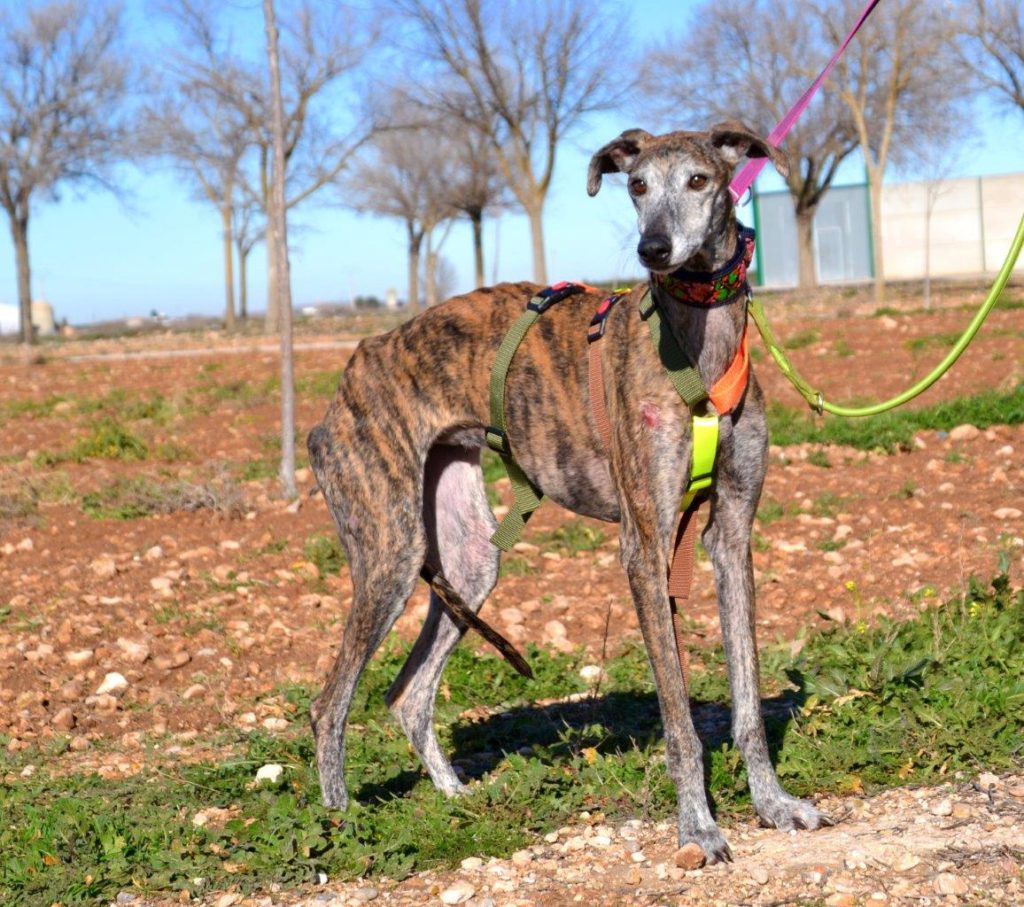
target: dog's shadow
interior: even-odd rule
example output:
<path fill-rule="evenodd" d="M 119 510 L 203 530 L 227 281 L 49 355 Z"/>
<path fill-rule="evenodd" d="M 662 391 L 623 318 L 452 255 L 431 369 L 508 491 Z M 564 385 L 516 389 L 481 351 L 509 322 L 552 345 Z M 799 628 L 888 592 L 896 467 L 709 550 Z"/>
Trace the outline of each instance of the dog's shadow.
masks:
<path fill-rule="evenodd" d="M 518 753 L 552 761 L 580 752 L 585 747 L 593 747 L 604 755 L 622 754 L 635 748 L 649 749 L 663 738 L 663 728 L 657 698 L 653 692 L 617 691 L 574 699 L 512 707 L 502 711 L 482 711 L 481 717 L 465 716 L 451 727 L 452 763 L 465 780 L 479 779 L 496 768 L 508 755 Z M 710 753 L 730 741 L 731 710 L 721 702 L 691 700 L 693 718 L 704 749 L 705 777 L 710 778 Z M 788 723 L 805 700 L 802 691 L 789 691 L 761 702 L 771 758 L 775 764 Z M 424 772 L 404 770 L 382 783 L 364 784 L 355 794 L 361 802 L 385 801 L 406 796 L 424 777 Z"/>

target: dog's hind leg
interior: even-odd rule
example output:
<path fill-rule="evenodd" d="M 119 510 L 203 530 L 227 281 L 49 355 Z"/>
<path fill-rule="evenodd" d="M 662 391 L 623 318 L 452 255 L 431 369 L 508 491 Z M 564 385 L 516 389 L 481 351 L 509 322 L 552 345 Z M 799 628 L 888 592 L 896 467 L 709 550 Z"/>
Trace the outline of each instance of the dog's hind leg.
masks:
<path fill-rule="evenodd" d="M 489 540 L 497 524 L 487 504 L 478 450 L 440 444 L 431 450 L 425 470 L 424 518 L 428 539 L 427 566 L 441 572 L 469 608 L 477 612 L 493 588 L 497 578 L 500 554 Z M 464 789 L 434 731 L 434 704 L 445 663 L 465 631 L 455 624 L 435 594 L 431 593 L 428 615 L 406 663 L 386 696 L 388 703 L 425 766 L 436 787 L 451 797 Z"/>
<path fill-rule="evenodd" d="M 324 806 L 345 809 L 348 803 L 344 774 L 344 733 L 352 698 L 361 673 L 404 608 L 416 585 L 426 550 L 426 539 L 419 510 L 420 495 L 418 469 L 409 471 L 406 488 L 397 474 L 369 476 L 363 467 L 353 465 L 321 426 L 310 434 L 311 462 L 349 558 L 353 589 L 353 601 L 338 654 L 321 692 L 310 707 Z"/>

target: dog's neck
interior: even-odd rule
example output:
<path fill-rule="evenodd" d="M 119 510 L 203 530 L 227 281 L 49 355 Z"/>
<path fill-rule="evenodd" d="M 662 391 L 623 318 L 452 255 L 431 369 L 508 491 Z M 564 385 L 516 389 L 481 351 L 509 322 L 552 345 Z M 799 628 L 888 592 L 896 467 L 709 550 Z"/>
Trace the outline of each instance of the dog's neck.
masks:
<path fill-rule="evenodd" d="M 726 228 L 711 235 L 699 252 L 686 262 L 683 269 L 674 273 L 681 276 L 664 278 L 651 273 L 650 286 L 656 303 L 680 345 L 697 367 L 708 388 L 719 379 L 731 363 L 738 350 L 746 319 L 745 280 L 739 280 L 736 286 L 724 286 L 725 296 L 700 304 L 683 303 L 677 298 L 679 287 L 670 287 L 670 282 L 711 275 L 724 269 L 736 256 L 739 239 L 738 226 L 734 217 L 729 217 Z"/>

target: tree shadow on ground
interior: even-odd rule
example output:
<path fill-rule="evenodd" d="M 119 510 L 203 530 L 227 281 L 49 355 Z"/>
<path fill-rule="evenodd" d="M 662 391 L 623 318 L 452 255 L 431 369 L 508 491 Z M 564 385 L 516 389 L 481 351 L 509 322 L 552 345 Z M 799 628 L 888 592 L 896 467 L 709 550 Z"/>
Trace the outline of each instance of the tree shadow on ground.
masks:
<path fill-rule="evenodd" d="M 663 739 L 663 727 L 656 695 L 652 692 L 618 691 L 603 694 L 515 707 L 500 711 L 480 710 L 480 717 L 461 720 L 451 728 L 451 757 L 454 766 L 466 780 L 478 779 L 495 769 L 508 754 L 520 753 L 551 763 L 577 755 L 585 748 L 592 747 L 602 755 L 620 754 L 637 748 L 650 749 Z M 703 745 L 705 778 L 710 778 L 710 753 L 730 741 L 731 709 L 721 702 L 690 700 L 694 722 Z M 805 699 L 801 691 L 788 691 L 761 702 L 772 763 L 776 762 L 787 725 Z M 384 783 L 365 784 L 355 795 L 361 801 L 387 800 L 405 796 L 424 778 L 425 772 L 402 771 Z"/>

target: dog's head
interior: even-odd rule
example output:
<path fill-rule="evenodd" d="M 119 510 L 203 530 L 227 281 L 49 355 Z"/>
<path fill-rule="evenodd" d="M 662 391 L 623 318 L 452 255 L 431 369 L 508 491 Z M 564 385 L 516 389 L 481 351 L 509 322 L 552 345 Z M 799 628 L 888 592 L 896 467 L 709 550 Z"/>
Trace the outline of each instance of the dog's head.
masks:
<path fill-rule="evenodd" d="M 593 197 L 599 191 L 604 173 L 626 172 L 628 190 L 638 214 L 638 226 L 641 236 L 637 251 L 642 264 L 651 271 L 668 273 L 683 266 L 700 252 L 708 238 L 722 234 L 733 208 L 729 185 L 736 165 L 745 158 L 769 158 L 783 177 L 789 172 L 785 154 L 738 122 L 727 122 L 704 132 L 677 131 L 656 137 L 640 129 L 628 129 L 593 155 L 588 170 L 587 192 Z"/>

